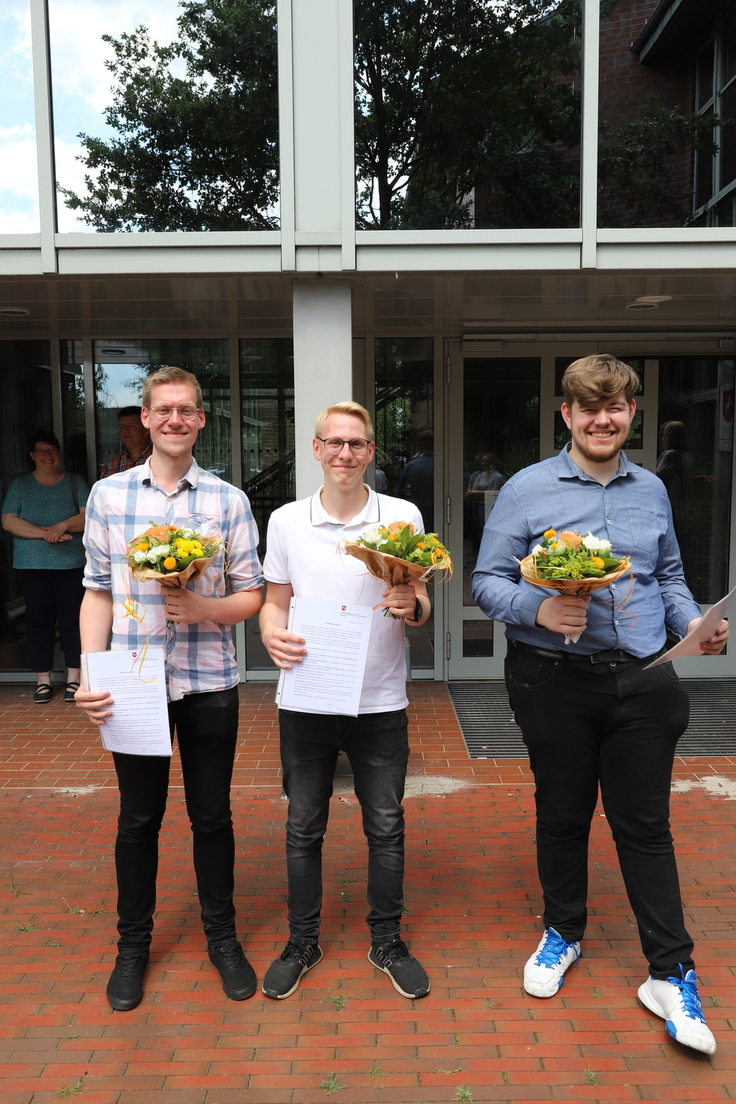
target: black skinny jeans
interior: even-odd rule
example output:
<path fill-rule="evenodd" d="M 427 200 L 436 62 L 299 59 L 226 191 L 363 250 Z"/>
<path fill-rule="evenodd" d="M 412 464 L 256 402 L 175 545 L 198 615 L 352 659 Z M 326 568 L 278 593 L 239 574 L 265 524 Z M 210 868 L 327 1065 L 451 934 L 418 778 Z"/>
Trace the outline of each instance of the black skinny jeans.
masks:
<path fill-rule="evenodd" d="M 316 941 L 319 935 L 322 897 L 322 845 L 327 826 L 336 760 L 341 749 L 347 754 L 352 767 L 355 791 L 361 806 L 363 826 L 369 849 L 367 894 L 370 910 L 366 918 L 374 941 L 389 942 L 400 932 L 403 904 L 404 846 L 404 812 L 402 804 L 409 752 L 406 713 L 403 709 L 391 712 L 364 714 L 356 717 L 279 711 L 284 790 L 289 800 L 286 840 L 288 883 L 288 916 L 291 935 L 301 940 Z"/>
<path fill-rule="evenodd" d="M 545 902 L 544 925 L 555 928 L 569 943 L 582 938 L 587 920 L 588 846 L 590 827 L 599 791 L 613 836 L 629 900 L 637 922 L 642 947 L 653 977 L 664 978 L 693 967 L 693 943 L 685 927 L 673 842 L 669 822 L 669 799 L 675 747 L 689 720 L 689 701 L 670 663 L 645 672 L 643 662 L 589 664 L 569 659 L 556 660 L 522 651 L 510 643 L 506 663 L 506 683 L 513 711 L 527 747 L 536 784 L 538 870 Z"/>
<path fill-rule="evenodd" d="M 193 834 L 193 858 L 204 930 L 209 944 L 235 937 L 234 878 L 234 837 L 230 806 L 230 790 L 237 735 L 239 700 L 237 686 L 225 691 L 192 694 L 168 705 L 171 730 L 178 740 L 184 783 L 186 805 Z M 121 799 L 115 854 L 118 895 L 118 915 L 119 949 L 130 953 L 149 949 L 156 901 L 159 832 L 166 807 L 170 766 L 170 757 L 132 755 L 113 753 Z"/>

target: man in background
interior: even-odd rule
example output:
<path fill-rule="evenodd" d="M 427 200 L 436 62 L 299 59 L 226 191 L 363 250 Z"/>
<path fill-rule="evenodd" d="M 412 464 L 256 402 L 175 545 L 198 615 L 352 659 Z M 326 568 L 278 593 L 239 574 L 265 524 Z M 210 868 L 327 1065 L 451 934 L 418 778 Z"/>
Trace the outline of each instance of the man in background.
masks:
<path fill-rule="evenodd" d="M 141 408 L 137 406 L 128 406 L 118 411 L 118 430 L 121 442 L 124 447 L 123 451 L 114 456 L 101 467 L 99 477 L 101 479 L 113 474 L 118 474 L 143 463 L 152 455 L 152 447 L 148 431 L 143 425 L 141 419 Z"/>

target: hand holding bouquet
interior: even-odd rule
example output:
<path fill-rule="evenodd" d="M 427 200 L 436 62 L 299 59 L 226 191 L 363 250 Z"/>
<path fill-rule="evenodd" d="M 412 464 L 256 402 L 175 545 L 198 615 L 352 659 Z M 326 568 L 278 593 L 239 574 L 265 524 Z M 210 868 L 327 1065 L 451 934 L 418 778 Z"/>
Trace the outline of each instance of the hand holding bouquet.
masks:
<path fill-rule="evenodd" d="M 614 557 L 611 553 L 611 544 L 607 539 L 595 537 L 590 531 L 585 538 L 580 533 L 570 530 L 559 533 L 553 529 L 548 529 L 529 555 L 520 561 L 521 576 L 531 584 L 554 590 L 572 597 L 580 597 L 607 586 L 631 570 L 630 557 Z M 565 643 L 577 642 L 580 634 L 565 637 Z"/>
<path fill-rule="evenodd" d="M 356 541 L 345 542 L 345 551 L 365 563 L 370 574 L 386 584 L 389 588 L 414 581 L 427 581 L 440 571 L 447 577 L 452 576 L 453 568 L 450 554 L 435 535 L 418 532 L 412 523 L 393 522 L 389 525 L 369 530 Z M 386 608 L 384 616 L 396 617 Z"/>
<path fill-rule="evenodd" d="M 143 533 L 130 541 L 127 547 L 127 558 L 133 577 L 140 581 L 157 581 L 163 586 L 174 588 L 183 587 L 188 580 L 200 576 L 221 547 L 222 542 L 219 536 L 204 536 L 189 528 L 172 526 L 152 526 Z"/>

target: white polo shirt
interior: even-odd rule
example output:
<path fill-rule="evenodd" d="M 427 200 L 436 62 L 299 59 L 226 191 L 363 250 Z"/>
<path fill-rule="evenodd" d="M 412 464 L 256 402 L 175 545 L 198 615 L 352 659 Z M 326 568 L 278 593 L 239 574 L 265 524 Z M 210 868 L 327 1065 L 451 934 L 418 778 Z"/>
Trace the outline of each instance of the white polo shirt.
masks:
<path fill-rule="evenodd" d="M 422 518 L 416 506 L 410 502 L 376 493 L 366 486 L 368 499 L 363 510 L 346 525 L 334 518 L 324 510 L 319 491 L 310 498 L 287 504 L 273 512 L 269 520 L 266 556 L 262 573 L 269 582 L 291 585 L 294 596 L 331 599 L 372 608 L 382 601 L 385 585 L 371 576 L 362 562 L 340 550 L 344 541 L 357 539 L 367 530 L 396 521 L 406 521 L 423 530 Z M 399 710 L 407 705 L 404 645 L 405 631 L 404 620 L 384 616 L 383 608 L 373 611 L 371 633 L 359 710 L 359 714 Z"/>

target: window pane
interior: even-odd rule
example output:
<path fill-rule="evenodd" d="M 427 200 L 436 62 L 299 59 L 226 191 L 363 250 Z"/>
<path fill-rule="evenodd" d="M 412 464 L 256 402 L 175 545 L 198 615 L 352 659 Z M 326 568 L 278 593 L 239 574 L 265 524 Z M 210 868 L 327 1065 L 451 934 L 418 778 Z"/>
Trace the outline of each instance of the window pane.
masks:
<path fill-rule="evenodd" d="M 714 42 L 710 41 L 698 55 L 696 76 L 697 90 L 697 105 L 698 109 L 704 108 L 712 98 L 714 89 L 713 79 L 714 75 Z"/>
<path fill-rule="evenodd" d="M 39 233 L 37 156 L 30 30 L 30 0 L 5 0 L 0 11 L 0 233 Z"/>
<path fill-rule="evenodd" d="M 688 583 L 699 603 L 714 603 L 728 590 L 729 545 L 733 435 L 734 361 L 730 359 L 681 357 L 660 359 L 659 396 L 659 453 L 657 470 L 667 487 Z"/>
<path fill-rule="evenodd" d="M 125 0 L 95 0 L 80 7 L 78 0 L 49 0 L 57 177 L 63 190 L 58 202 L 60 231 L 177 231 L 262 229 L 277 226 L 278 149 L 275 3 L 232 4 L 217 0 L 203 5 L 191 0 Z"/>
<path fill-rule="evenodd" d="M 412 502 L 421 511 L 425 532 L 436 532 L 437 522 L 434 512 L 434 344 L 432 338 L 382 338 L 375 341 L 375 425 L 376 445 L 375 478 L 376 490 Z M 433 670 L 434 611 L 427 623 L 419 628 L 407 628 L 413 670 Z M 430 586 L 430 596 L 434 602 L 436 595 Z"/>
<path fill-rule="evenodd" d="M 726 89 L 721 98 L 721 114 L 726 119 L 731 120 L 730 124 L 722 127 L 720 133 L 720 189 L 724 188 L 736 179 L 736 80 Z"/>
<path fill-rule="evenodd" d="M 231 446 L 232 433 L 231 420 L 228 342 L 224 339 L 162 339 L 110 340 L 94 342 L 95 404 L 98 467 L 123 450 L 118 435 L 118 411 L 123 407 L 141 404 L 141 387 L 147 375 L 165 365 L 175 365 L 195 374 L 202 389 L 206 423 L 199 433 L 195 450 L 196 459 L 200 466 L 228 481 L 232 479 Z"/>
<path fill-rule="evenodd" d="M 291 339 L 251 338 L 240 341 L 241 435 L 243 489 L 248 496 L 260 534 L 259 553 L 262 559 L 265 553 L 268 520 L 273 510 L 295 498 L 294 441 L 294 389 L 293 344 Z M 261 641 L 258 620 L 254 617 L 245 622 L 247 670 L 276 670 Z"/>
<path fill-rule="evenodd" d="M 0 371 L 3 381 L 3 432 L 0 436 L 0 498 L 4 498 L 13 480 L 33 467 L 28 454 L 29 437 L 39 429 L 52 430 L 52 399 L 49 343 L 45 341 L 0 341 Z M 0 529 L 0 670 L 26 670 L 27 665 L 24 605 L 15 573 L 12 569 L 13 551 L 11 534 Z M 66 457 L 62 463 L 67 466 Z"/>
<path fill-rule="evenodd" d="M 82 341 L 64 340 L 60 344 L 63 433 L 64 448 L 66 464 L 70 470 L 83 474 L 87 472 L 86 434 Z"/>
<path fill-rule="evenodd" d="M 509 0 L 500 6 L 477 0 L 457 5 L 438 0 L 409 4 L 355 0 L 356 159 L 358 175 L 357 222 L 365 229 L 570 227 L 579 225 L 580 69 L 579 6 L 557 0 Z"/>

